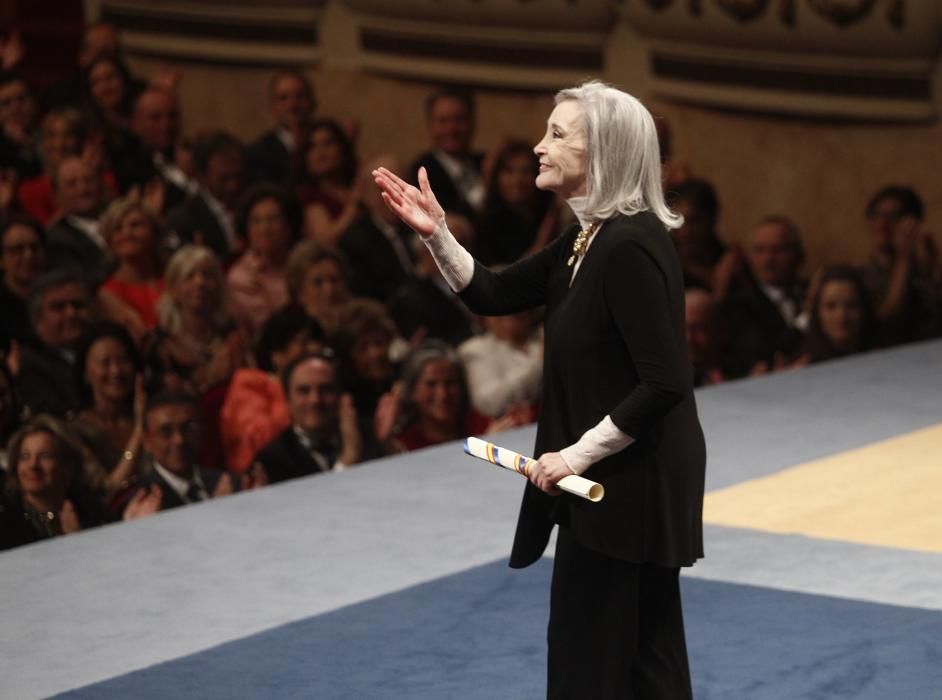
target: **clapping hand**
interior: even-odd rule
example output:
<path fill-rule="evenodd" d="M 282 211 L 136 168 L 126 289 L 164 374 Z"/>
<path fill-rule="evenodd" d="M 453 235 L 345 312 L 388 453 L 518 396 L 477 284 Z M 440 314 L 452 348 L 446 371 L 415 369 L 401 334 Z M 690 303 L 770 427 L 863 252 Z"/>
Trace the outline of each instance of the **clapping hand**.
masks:
<path fill-rule="evenodd" d="M 412 186 L 385 168 L 381 167 L 372 172 L 376 185 L 381 189 L 384 202 L 402 221 L 423 237 L 431 236 L 439 224 L 443 222 L 445 214 L 431 189 L 425 168 L 420 168 L 418 175 L 419 188 Z"/>
<path fill-rule="evenodd" d="M 141 489 L 135 493 L 125 508 L 122 516 L 123 520 L 130 520 L 148 516 L 157 512 L 161 509 L 162 499 L 162 493 L 160 489 L 155 483 L 150 486 Z"/>

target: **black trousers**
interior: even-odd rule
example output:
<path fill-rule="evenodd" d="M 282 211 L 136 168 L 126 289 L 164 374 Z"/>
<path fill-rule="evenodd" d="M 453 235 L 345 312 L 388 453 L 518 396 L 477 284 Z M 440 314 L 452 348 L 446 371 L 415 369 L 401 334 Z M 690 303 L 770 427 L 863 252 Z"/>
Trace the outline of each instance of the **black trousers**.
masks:
<path fill-rule="evenodd" d="M 567 527 L 559 526 L 552 583 L 548 644 L 548 699 L 553 700 L 684 700 L 692 698 L 679 587 L 679 569 L 631 563 L 610 558 L 582 547 L 571 536 Z"/>

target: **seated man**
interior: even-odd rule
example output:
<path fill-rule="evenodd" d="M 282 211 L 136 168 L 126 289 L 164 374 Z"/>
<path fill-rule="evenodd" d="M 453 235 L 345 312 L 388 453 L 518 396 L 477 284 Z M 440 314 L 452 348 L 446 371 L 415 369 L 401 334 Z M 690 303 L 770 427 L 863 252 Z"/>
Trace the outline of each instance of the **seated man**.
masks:
<path fill-rule="evenodd" d="M 109 276 L 113 266 L 108 245 L 98 230 L 98 220 L 102 210 L 103 194 L 100 179 L 92 166 L 81 157 L 71 156 L 63 159 L 53 173 L 52 180 L 53 193 L 62 214 L 47 228 L 49 268 L 56 268 L 68 263 L 81 268 L 86 284 L 94 290 Z"/>
<path fill-rule="evenodd" d="M 152 460 L 151 468 L 143 481 L 144 487 L 141 491 L 151 496 L 152 510 L 164 510 L 229 494 L 234 488 L 229 476 L 219 471 L 198 466 L 196 461 L 200 448 L 200 411 L 195 399 L 185 393 L 161 392 L 150 398 L 145 408 L 143 423 L 143 446 Z M 137 504 L 141 499 L 140 492 L 131 502 Z"/>
<path fill-rule="evenodd" d="M 84 332 L 90 323 L 90 295 L 79 273 L 69 266 L 49 272 L 35 280 L 31 289 L 29 300 L 29 310 L 36 342 L 24 344 L 21 352 L 19 369 L 16 378 L 17 388 L 31 414 L 46 413 L 69 419 L 79 407 L 79 399 L 74 378 L 75 355 Z"/>
<path fill-rule="evenodd" d="M 370 439 L 361 437 L 352 397 L 341 393 L 338 385 L 336 364 L 330 356 L 322 352 L 304 355 L 290 363 L 281 375 L 291 415 L 292 425 L 283 431 L 255 456 L 271 483 L 322 472 L 343 470 L 378 454 Z"/>

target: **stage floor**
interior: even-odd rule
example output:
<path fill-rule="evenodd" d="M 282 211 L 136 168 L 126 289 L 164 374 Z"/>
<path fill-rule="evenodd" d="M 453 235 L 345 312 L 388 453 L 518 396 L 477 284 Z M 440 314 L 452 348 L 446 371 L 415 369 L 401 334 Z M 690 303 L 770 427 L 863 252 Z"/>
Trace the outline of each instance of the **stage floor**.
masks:
<path fill-rule="evenodd" d="M 312 477 L 0 554 L 0 586 L 4 592 L 0 636 L 0 698 L 64 697 L 69 698 L 539 698 L 545 694 L 545 639 L 550 563 L 547 559 L 524 571 L 510 571 L 505 564 L 523 483 L 518 476 L 469 458 L 454 444 L 374 462 L 344 473 Z M 708 446 L 705 559 L 683 573 L 684 600 L 695 697 L 728 700 L 942 698 L 942 427 L 942 342 L 932 342 L 701 390 L 697 398 Z M 529 454 L 535 431 L 530 427 L 494 438 L 497 443 Z"/>

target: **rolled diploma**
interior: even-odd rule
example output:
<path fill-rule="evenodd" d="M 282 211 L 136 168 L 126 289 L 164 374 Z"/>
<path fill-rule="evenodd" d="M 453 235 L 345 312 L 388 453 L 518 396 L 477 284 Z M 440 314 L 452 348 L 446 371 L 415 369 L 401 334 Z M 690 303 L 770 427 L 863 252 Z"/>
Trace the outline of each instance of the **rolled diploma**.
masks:
<path fill-rule="evenodd" d="M 464 449 L 467 454 L 519 473 L 528 477 L 530 464 L 537 461 L 476 437 L 468 437 L 465 441 Z M 566 492 L 586 499 L 595 502 L 601 501 L 604 496 L 604 487 L 600 484 L 576 475 L 570 475 L 564 477 L 557 482 L 556 486 Z"/>

